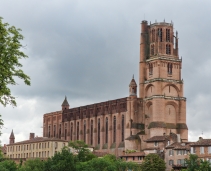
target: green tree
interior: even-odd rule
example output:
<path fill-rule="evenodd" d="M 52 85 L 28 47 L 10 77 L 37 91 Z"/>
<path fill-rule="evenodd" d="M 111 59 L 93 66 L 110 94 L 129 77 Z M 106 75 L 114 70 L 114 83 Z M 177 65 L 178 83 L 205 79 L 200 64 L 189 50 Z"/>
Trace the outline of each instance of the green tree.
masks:
<path fill-rule="evenodd" d="M 21 166 L 18 171 L 43 171 L 44 169 L 44 163 L 46 162 L 39 160 L 41 159 L 38 158 L 34 159 L 30 159 L 25 162 L 24 165 Z"/>
<path fill-rule="evenodd" d="M 16 106 L 16 104 L 15 97 L 11 95 L 11 91 L 10 90 L 9 85 L 15 85 L 17 84 L 14 78 L 17 77 L 23 80 L 26 85 L 30 85 L 30 77 L 25 74 L 21 69 L 22 65 L 20 62 L 21 59 L 29 57 L 20 49 L 24 48 L 20 41 L 23 40 L 23 36 L 20 33 L 21 30 L 13 26 L 11 26 L 7 23 L 3 23 L 1 16 L 0 18 L 0 103 L 5 106 L 8 104 L 12 104 L 10 105 Z"/>
<path fill-rule="evenodd" d="M 201 160 L 200 161 L 199 171 L 211 171 L 211 165 L 209 161 L 203 160 L 205 161 Z"/>
<path fill-rule="evenodd" d="M 42 170 L 47 171 L 75 171 L 76 169 L 75 163 L 75 159 L 73 154 L 68 151 L 70 150 L 66 147 L 64 148 L 63 148 L 61 152 L 57 152 L 54 156 L 48 159 L 44 164 L 44 169 Z"/>
<path fill-rule="evenodd" d="M 160 158 L 157 154 L 148 154 L 145 158 L 142 164 L 141 165 L 141 170 L 144 171 L 165 171 L 166 168 L 164 160 Z"/>
<path fill-rule="evenodd" d="M 78 151 L 78 153 L 75 157 L 78 162 L 83 162 L 91 160 L 94 158 L 96 158 L 96 156 L 88 149 L 88 145 L 83 141 L 75 140 L 77 141 L 71 141 L 69 142 L 69 146 Z"/>
<path fill-rule="evenodd" d="M 0 164 L 0 171 L 17 171 L 17 166 L 15 162 L 11 160 L 3 160 L 5 161 L 1 161 Z"/>
<path fill-rule="evenodd" d="M 185 162 L 187 166 L 187 171 L 192 171 L 199 170 L 200 160 L 199 160 L 197 155 L 193 154 L 190 154 L 188 159 L 185 159 Z"/>

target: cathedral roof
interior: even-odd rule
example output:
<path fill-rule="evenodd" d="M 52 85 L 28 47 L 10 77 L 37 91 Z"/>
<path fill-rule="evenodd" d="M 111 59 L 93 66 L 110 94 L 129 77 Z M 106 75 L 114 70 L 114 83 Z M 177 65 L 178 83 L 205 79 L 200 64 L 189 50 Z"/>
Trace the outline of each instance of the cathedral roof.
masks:
<path fill-rule="evenodd" d="M 15 137 L 13 131 L 13 129 L 10 136 L 10 139 L 15 139 Z"/>
<path fill-rule="evenodd" d="M 62 106 L 69 106 L 69 104 L 67 100 L 66 95 L 65 98 L 62 104 Z"/>

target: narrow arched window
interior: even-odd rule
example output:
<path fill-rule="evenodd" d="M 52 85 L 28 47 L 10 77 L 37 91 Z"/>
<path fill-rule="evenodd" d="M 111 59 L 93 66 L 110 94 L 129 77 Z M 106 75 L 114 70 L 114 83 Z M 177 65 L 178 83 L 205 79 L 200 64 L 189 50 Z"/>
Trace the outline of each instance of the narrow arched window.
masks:
<path fill-rule="evenodd" d="M 149 63 L 149 75 L 152 75 L 153 73 L 153 64 Z"/>
<path fill-rule="evenodd" d="M 116 142 L 116 116 L 114 116 L 113 121 L 113 142 Z"/>
<path fill-rule="evenodd" d="M 104 143 L 108 143 L 108 118 L 106 116 L 106 135 L 105 140 L 106 142 Z"/>
<path fill-rule="evenodd" d="M 171 76 L 172 72 L 172 65 L 173 67 L 172 63 L 168 63 L 167 66 L 167 70 L 168 74 L 170 74 Z"/>
<path fill-rule="evenodd" d="M 72 142 L 73 138 L 73 123 L 71 123 L 70 134 L 70 139 Z"/>
<path fill-rule="evenodd" d="M 166 29 L 166 42 L 170 42 L 170 29 Z"/>
<path fill-rule="evenodd" d="M 86 144 L 86 119 L 84 122 L 84 141 Z"/>
<path fill-rule="evenodd" d="M 162 28 L 158 28 L 158 41 L 162 42 Z"/>
<path fill-rule="evenodd" d="M 151 55 L 154 55 L 154 45 L 155 44 L 151 45 Z"/>
<path fill-rule="evenodd" d="M 124 141 L 124 131 L 125 127 L 124 122 L 124 115 L 122 115 L 122 132 L 121 130 L 122 136 L 122 141 Z"/>
<path fill-rule="evenodd" d="M 49 125 L 48 132 L 48 137 L 50 137 L 50 127 Z"/>
<path fill-rule="evenodd" d="M 59 126 L 59 137 L 61 140 L 61 123 Z"/>
<path fill-rule="evenodd" d="M 79 139 L 79 122 L 77 122 L 77 136 L 76 137 L 78 141 Z"/>
<path fill-rule="evenodd" d="M 152 42 L 155 42 L 155 30 L 153 28 L 152 33 Z"/>
<path fill-rule="evenodd" d="M 93 142 L 93 120 L 91 120 L 91 143 L 90 143 L 92 146 Z"/>
<path fill-rule="evenodd" d="M 54 125 L 54 137 L 56 137 L 56 125 Z"/>
<path fill-rule="evenodd" d="M 166 54 L 171 54 L 171 48 L 170 44 L 166 44 Z"/>
<path fill-rule="evenodd" d="M 65 136 L 65 140 L 67 140 L 67 124 L 65 122 L 65 133 L 64 131 Z"/>
<path fill-rule="evenodd" d="M 100 118 L 98 118 L 98 144 L 100 144 Z"/>

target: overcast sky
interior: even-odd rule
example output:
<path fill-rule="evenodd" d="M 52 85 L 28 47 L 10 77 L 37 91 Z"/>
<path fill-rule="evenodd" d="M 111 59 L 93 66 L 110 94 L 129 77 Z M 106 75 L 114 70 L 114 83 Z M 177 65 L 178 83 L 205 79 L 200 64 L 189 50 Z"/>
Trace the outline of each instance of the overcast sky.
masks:
<path fill-rule="evenodd" d="M 133 74 L 138 83 L 138 75 L 140 22 L 145 19 L 149 22 L 162 21 L 173 22 L 175 31 L 177 30 L 179 34 L 179 52 L 183 62 L 182 75 L 184 82 L 185 97 L 187 97 L 187 122 L 189 130 L 189 141 L 195 141 L 203 134 L 203 138 L 211 138 L 211 42 L 211 0 L 179 0 L 175 1 L 163 0 L 86 0 L 44 0 L 0 0 L 0 16 L 4 18 L 3 21 L 22 29 L 22 33 L 25 38 L 22 45 L 26 45 L 24 52 L 30 57 L 21 61 L 23 65 L 23 71 L 31 77 L 31 86 L 26 86 L 21 80 L 17 80 L 19 85 L 11 87 L 12 94 L 16 97 L 17 103 L 17 107 L 13 108 L 10 106 L 4 107 L 0 105 L 0 112 L 5 124 L 2 130 L 3 134 L 0 138 L 3 144 L 9 142 L 9 136 L 13 128 L 16 142 L 28 139 L 30 132 L 34 132 L 37 136 L 42 136 L 42 124 L 43 114 L 50 112 L 61 110 L 61 105 L 66 94 L 71 107 L 75 107 L 128 96 L 128 86 Z"/>

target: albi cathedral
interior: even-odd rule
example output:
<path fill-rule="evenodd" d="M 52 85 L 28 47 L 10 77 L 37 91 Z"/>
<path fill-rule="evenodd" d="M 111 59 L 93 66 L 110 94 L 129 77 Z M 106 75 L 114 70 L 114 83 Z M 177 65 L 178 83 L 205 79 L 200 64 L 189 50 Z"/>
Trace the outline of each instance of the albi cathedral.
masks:
<path fill-rule="evenodd" d="M 186 99 L 183 95 L 183 81 L 181 78 L 182 60 L 179 56 L 178 49 L 178 32 L 174 33 L 173 24 L 164 22 L 157 22 L 149 25 L 147 21 L 142 21 L 141 25 L 140 46 L 139 79 L 138 87 L 136 82 L 133 77 L 129 85 L 129 96 L 122 98 L 74 108 L 71 108 L 65 96 L 62 106 L 62 110 L 45 114 L 43 117 L 43 137 L 56 137 L 61 139 L 70 141 L 79 140 L 83 140 L 97 151 L 111 153 L 120 156 L 124 156 L 126 150 L 134 150 L 140 152 L 150 153 L 157 149 L 161 151 L 167 143 L 176 142 L 188 142 L 188 129 L 186 123 Z M 139 87 L 139 96 L 136 94 Z"/>

